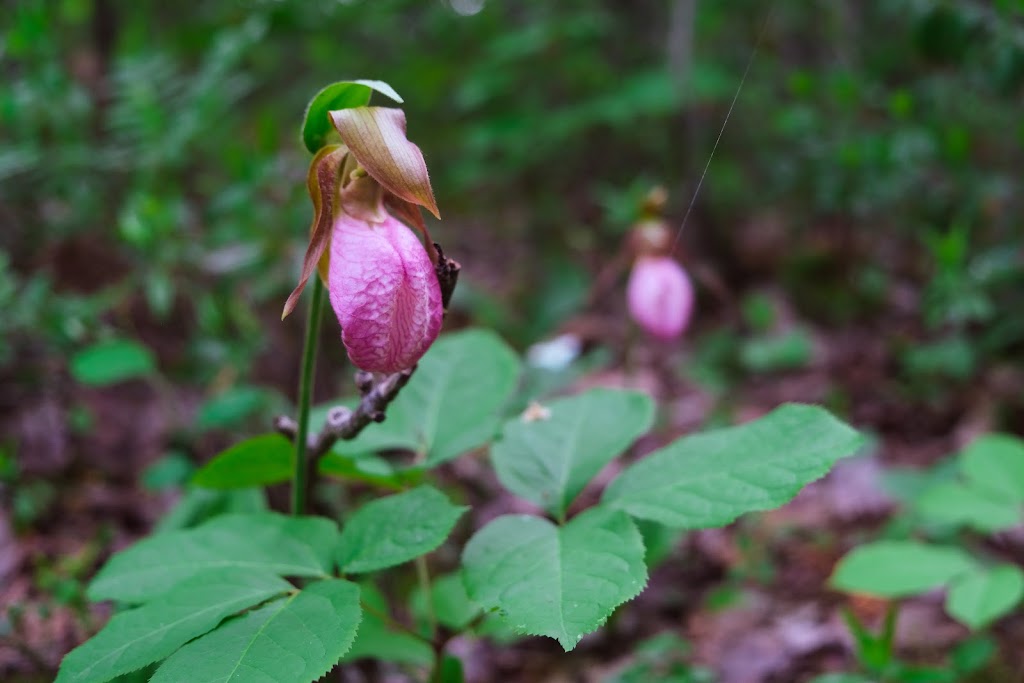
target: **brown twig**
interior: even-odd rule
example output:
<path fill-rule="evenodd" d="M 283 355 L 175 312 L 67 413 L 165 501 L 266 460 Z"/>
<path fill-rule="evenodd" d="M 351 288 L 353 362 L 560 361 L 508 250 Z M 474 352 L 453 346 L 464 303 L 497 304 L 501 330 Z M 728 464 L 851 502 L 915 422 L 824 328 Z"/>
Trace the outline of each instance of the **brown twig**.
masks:
<path fill-rule="evenodd" d="M 311 457 L 315 459 L 325 455 L 338 440 L 349 440 L 355 438 L 369 423 L 385 421 L 387 407 L 405 385 L 415 370 L 415 366 L 406 370 L 384 376 L 378 380 L 371 380 L 370 386 L 361 385 L 360 390 L 366 389 L 358 406 L 353 410 L 343 406 L 337 406 L 330 409 L 324 426 L 320 433 L 314 436 L 311 445 Z M 357 386 L 360 385 L 360 376 L 364 372 L 360 371 L 356 373 Z"/>

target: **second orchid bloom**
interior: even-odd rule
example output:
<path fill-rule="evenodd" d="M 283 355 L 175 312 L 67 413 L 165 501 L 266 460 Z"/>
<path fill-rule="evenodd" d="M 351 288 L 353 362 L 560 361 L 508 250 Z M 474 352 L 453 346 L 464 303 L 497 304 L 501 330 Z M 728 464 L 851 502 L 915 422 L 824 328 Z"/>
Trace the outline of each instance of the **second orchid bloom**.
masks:
<path fill-rule="evenodd" d="M 670 341 L 679 338 L 688 327 L 694 308 L 694 288 L 684 268 L 672 257 L 672 233 L 658 216 L 667 198 L 662 189 L 656 188 L 648 195 L 642 210 L 642 220 L 633 228 L 630 245 L 636 256 L 627 286 L 627 305 L 631 317 L 645 332 L 659 339 Z"/>

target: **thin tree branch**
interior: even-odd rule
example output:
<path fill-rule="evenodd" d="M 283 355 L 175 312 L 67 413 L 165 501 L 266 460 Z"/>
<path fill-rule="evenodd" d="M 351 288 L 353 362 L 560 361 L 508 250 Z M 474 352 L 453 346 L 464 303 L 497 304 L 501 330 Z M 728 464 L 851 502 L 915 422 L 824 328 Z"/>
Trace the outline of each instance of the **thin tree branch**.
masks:
<path fill-rule="evenodd" d="M 409 380 L 416 367 L 384 376 L 370 385 L 355 410 L 342 406 L 337 406 L 330 409 L 323 429 L 315 437 L 310 450 L 314 457 L 319 457 L 329 451 L 338 440 L 349 440 L 354 438 L 367 426 L 373 422 L 383 422 L 386 416 L 386 409 Z M 356 374 L 358 385 L 362 371 Z"/>

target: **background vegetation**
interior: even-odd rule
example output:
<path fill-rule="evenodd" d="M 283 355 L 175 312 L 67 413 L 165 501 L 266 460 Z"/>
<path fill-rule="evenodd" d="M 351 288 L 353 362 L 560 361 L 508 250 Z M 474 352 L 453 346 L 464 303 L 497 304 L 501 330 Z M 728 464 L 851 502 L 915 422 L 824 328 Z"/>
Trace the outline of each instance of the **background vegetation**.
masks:
<path fill-rule="evenodd" d="M 444 220 L 431 231 L 464 268 L 448 329 L 471 324 L 494 328 L 520 349 L 562 333 L 575 335 L 588 353 L 564 375 L 535 377 L 522 400 L 569 382 L 646 386 L 662 400 L 665 436 L 746 418 L 786 399 L 823 403 L 878 438 L 867 464 L 836 476 L 854 494 L 848 510 L 832 500 L 817 526 L 795 519 L 686 540 L 660 586 L 673 612 L 652 614 L 694 644 L 693 656 L 727 682 L 744 655 L 722 647 L 724 614 L 740 614 L 755 641 L 765 615 L 788 615 L 805 602 L 830 610 L 837 599 L 822 586 L 836 558 L 857 541 L 876 536 L 904 496 L 881 493 L 896 465 L 924 472 L 984 431 L 1021 432 L 1024 419 L 1024 237 L 1020 169 L 1024 167 L 1024 4 L 1017 0 L 880 0 L 876 2 L 577 0 L 504 3 L 493 0 L 217 0 L 180 4 L 102 0 L 14 0 L 0 23 L 0 466 L 4 507 L 0 523 L 0 675 L 43 675 L 103 617 L 85 609 L 80 585 L 106 554 L 157 522 L 197 463 L 289 408 L 297 377 L 300 321 L 276 321 L 296 273 L 311 212 L 303 185 L 307 159 L 296 135 L 305 102 L 322 84 L 343 78 L 384 78 L 404 96 L 411 137 L 425 152 Z M 698 314 L 680 347 L 663 349 L 632 334 L 624 314 L 622 245 L 641 198 L 656 183 L 668 187 L 673 224 L 683 217 L 759 36 L 747 78 L 679 245 L 679 256 L 699 286 Z M 557 660 L 545 646 L 524 645 L 529 656 L 493 667 L 530 681 L 558 667 L 594 668 L 594 652 Z M 1019 670 L 1024 621 L 1013 615 L 998 626 L 985 681 Z M 349 376 L 335 326 L 327 324 L 317 390 L 323 400 L 348 392 Z M 779 664 L 786 682 L 844 666 L 842 639 Z M 653 666 L 669 671 L 684 645 L 654 640 L 636 655 L 635 667 Z M 903 646 L 924 662 L 941 660 L 946 622 L 937 622 L 930 647 Z M 1024 545 L 1000 535 L 994 551 L 1020 563 Z"/>

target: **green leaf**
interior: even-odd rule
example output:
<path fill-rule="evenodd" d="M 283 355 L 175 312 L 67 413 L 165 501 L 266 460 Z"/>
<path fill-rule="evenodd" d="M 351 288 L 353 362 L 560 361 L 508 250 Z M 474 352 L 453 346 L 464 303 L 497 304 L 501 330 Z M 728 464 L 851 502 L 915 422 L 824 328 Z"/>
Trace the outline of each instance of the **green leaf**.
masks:
<path fill-rule="evenodd" d="M 977 635 L 957 643 L 950 655 L 950 662 L 957 673 L 965 677 L 978 671 L 987 665 L 998 652 L 998 645 L 989 636 Z"/>
<path fill-rule="evenodd" d="M 857 547 L 840 560 L 830 580 L 832 586 L 841 591 L 871 595 L 886 598 L 898 598 L 916 595 L 941 586 L 976 567 L 975 562 L 960 548 L 930 545 L 914 541 L 879 541 Z"/>
<path fill-rule="evenodd" d="M 681 539 L 685 537 L 686 531 L 670 527 L 648 520 L 635 520 L 643 539 L 645 550 L 645 562 L 649 569 L 656 567 L 669 557 L 674 550 L 679 546 Z"/>
<path fill-rule="evenodd" d="M 584 635 L 598 628 L 618 606 L 639 594 L 647 580 L 642 539 L 631 519 L 621 512 L 598 507 L 586 511 L 561 528 L 544 519 L 526 515 L 507 515 L 495 519 L 473 536 L 463 552 L 464 579 L 468 595 L 485 609 L 499 609 L 507 622 L 519 633 L 545 635 L 557 639 L 566 651 L 573 649 Z"/>
<path fill-rule="evenodd" d="M 158 664 L 151 664 L 140 669 L 127 674 L 122 675 L 112 679 L 113 683 L 148 683 L 158 667 Z"/>
<path fill-rule="evenodd" d="M 924 491 L 914 502 L 914 509 L 921 515 L 931 521 L 955 525 L 966 525 L 987 533 L 1015 526 L 1020 523 L 1021 511 L 1017 504 L 988 492 L 957 482 L 946 482 L 933 485 Z"/>
<path fill-rule="evenodd" d="M 627 468 L 610 484 L 603 497 L 604 503 L 640 518 L 653 520 L 669 526 L 694 529 L 726 525 L 746 512 L 776 508 L 789 501 L 802 487 L 826 474 L 836 461 L 855 452 L 864 441 L 859 434 L 818 406 L 787 404 L 757 420 L 743 425 L 684 437 Z"/>
<path fill-rule="evenodd" d="M 842 616 L 849 632 L 853 639 L 856 658 L 864 668 L 874 671 L 885 669 L 891 662 L 893 654 L 892 642 L 898 609 L 896 605 L 889 603 L 881 630 L 877 635 L 866 627 L 861 621 L 848 607 L 842 609 Z"/>
<path fill-rule="evenodd" d="M 480 608 L 469 599 L 461 573 L 456 572 L 435 578 L 431 583 L 430 593 L 432 612 L 438 623 L 456 631 L 462 631 L 480 612 Z M 410 602 L 412 610 L 419 620 L 425 623 L 429 621 L 426 597 L 421 590 L 415 589 Z"/>
<path fill-rule="evenodd" d="M 267 408 L 274 401 L 275 396 L 272 392 L 259 387 L 242 385 L 233 387 L 217 395 L 210 397 L 200 406 L 196 419 L 196 427 L 201 430 L 230 427 L 237 425 L 247 418 Z"/>
<path fill-rule="evenodd" d="M 956 673 L 944 667 L 930 667 L 904 663 L 900 661 L 893 661 L 885 671 L 888 679 L 902 683 L 962 683 Z"/>
<path fill-rule="evenodd" d="M 913 377 L 930 377 L 947 380 L 967 380 L 973 375 L 979 360 L 976 348 L 964 337 L 955 337 L 912 347 L 903 352 L 902 363 L 907 373 Z"/>
<path fill-rule="evenodd" d="M 248 488 L 288 481 L 293 477 L 294 446 L 280 434 L 271 433 L 246 440 L 236 444 L 218 455 L 200 469 L 193 478 L 193 484 L 207 488 L 222 489 Z"/>
<path fill-rule="evenodd" d="M 1006 434 L 989 434 L 976 439 L 960 456 L 961 470 L 968 481 L 980 488 L 985 489 L 1017 503 L 1024 503 L 1024 440 Z"/>
<path fill-rule="evenodd" d="M 433 651 L 427 642 L 406 632 L 390 628 L 378 617 L 366 610 L 356 638 L 351 648 L 344 656 L 342 661 L 351 662 L 367 659 L 379 661 L 428 666 L 434 661 Z"/>
<path fill-rule="evenodd" d="M 61 663 L 56 683 L 100 683 L 164 659 L 187 642 L 211 630 L 226 617 L 293 589 L 287 581 L 268 573 L 238 568 L 222 568 L 208 571 L 178 584 L 163 596 L 138 608 L 115 615 L 97 635 L 68 654 Z"/>
<path fill-rule="evenodd" d="M 763 335 L 748 340 L 741 346 L 739 359 L 742 366 L 751 372 L 771 372 L 808 366 L 813 357 L 813 343 L 807 332 L 797 329 L 781 335 Z"/>
<path fill-rule="evenodd" d="M 363 454 L 355 456 L 344 456 L 332 451 L 325 454 L 318 462 L 318 470 L 321 475 L 347 480 L 359 481 L 380 487 L 400 490 L 421 477 L 414 477 L 412 472 L 398 471 L 384 458 L 371 454 Z"/>
<path fill-rule="evenodd" d="M 985 626 L 1011 611 L 1020 601 L 1024 593 L 1024 573 L 1016 566 L 1005 564 L 986 570 L 978 571 L 963 575 L 952 584 L 947 597 L 946 608 L 950 615 L 970 628 L 976 630 Z"/>
<path fill-rule="evenodd" d="M 225 624 L 216 630 L 187 644 L 167 659 L 152 678 L 150 683 L 225 683 L 229 681 L 264 681 L 278 683 L 308 683 L 317 680 L 330 670 L 351 646 L 360 623 L 359 586 L 336 578 L 314 583 L 293 596 L 273 602 Z"/>
<path fill-rule="evenodd" d="M 593 389 L 582 394 L 549 402 L 537 418 L 518 417 L 506 422 L 500 440 L 491 448 L 491 457 L 498 476 L 503 485 L 514 493 L 543 507 L 557 517 L 562 517 L 570 503 L 600 470 L 650 428 L 654 415 L 654 402 L 644 393 L 603 389 Z"/>
<path fill-rule="evenodd" d="M 508 646 L 520 641 L 524 638 L 524 634 L 517 632 L 511 624 L 498 612 L 488 612 L 472 631 L 473 635 L 486 639 L 498 645 Z"/>
<path fill-rule="evenodd" d="M 302 139 L 308 151 L 314 155 L 328 142 L 329 136 L 335 132 L 328 111 L 365 106 L 369 103 L 373 90 L 380 93 L 399 103 L 404 101 L 386 82 L 371 80 L 356 80 L 354 81 L 342 81 L 331 84 L 319 91 L 308 104 L 302 128 Z"/>
<path fill-rule="evenodd" d="M 774 326 L 779 315 L 776 304 L 771 296 L 764 292 L 754 292 L 744 297 L 740 304 L 741 312 L 744 323 L 758 333 L 764 333 L 768 331 Z"/>
<path fill-rule="evenodd" d="M 887 468 L 883 475 L 881 484 L 884 492 L 903 505 L 909 505 L 931 487 L 937 484 L 955 481 L 957 477 L 958 463 L 955 458 L 947 457 L 933 463 L 926 469 L 910 467 L 895 467 Z"/>
<path fill-rule="evenodd" d="M 134 378 L 152 374 L 156 368 L 154 356 L 148 348 L 135 341 L 123 339 L 97 343 L 78 352 L 70 359 L 70 372 L 77 381 L 85 385 L 96 386 L 108 385 Z"/>
<path fill-rule="evenodd" d="M 603 683 L 713 683 L 715 678 L 710 670 L 692 665 L 693 656 L 690 644 L 674 633 L 664 632 L 646 639 L 632 647 L 631 663 L 616 674 L 603 679 Z"/>
<path fill-rule="evenodd" d="M 332 572 L 331 553 L 337 542 L 338 530 L 332 521 L 315 517 L 291 517 L 273 513 L 222 515 L 193 529 L 167 532 L 145 539 L 112 557 L 89 586 L 88 595 L 93 601 L 114 600 L 126 602 L 143 602 L 163 594 L 182 581 L 212 569 L 231 567 L 264 571 L 282 576 L 322 577 Z"/>
<path fill-rule="evenodd" d="M 442 660 L 439 675 L 440 683 L 465 683 L 465 677 L 463 665 L 461 659 L 453 655 L 445 654 Z"/>
<path fill-rule="evenodd" d="M 195 470 L 195 466 L 187 454 L 173 449 L 145 468 L 140 477 L 140 482 L 144 488 L 150 491 L 162 491 L 180 488 L 190 479 Z"/>
<path fill-rule="evenodd" d="M 389 408 L 385 422 L 368 426 L 355 440 L 339 442 L 334 448 L 335 452 L 349 455 L 389 448 L 406 448 L 422 453 L 426 466 L 435 466 L 485 444 L 494 436 L 500 421 L 500 413 L 514 391 L 520 371 L 520 362 L 514 352 L 492 332 L 481 330 L 469 330 L 441 337 L 425 355 L 409 382 Z"/>
<path fill-rule="evenodd" d="M 246 514 L 262 512 L 267 510 L 266 498 L 262 489 L 217 490 L 194 487 L 187 487 L 176 505 L 157 523 L 154 533 L 162 533 L 195 527 L 217 516 L 228 514 Z"/>
<path fill-rule="evenodd" d="M 350 649 L 344 656 L 342 661 L 355 661 L 361 659 L 368 659 L 428 666 L 434 661 L 434 654 L 430 645 L 422 639 L 406 632 L 391 628 L 380 615 L 388 615 L 388 607 L 384 596 L 371 584 L 362 584 L 361 589 L 362 603 L 364 607 L 362 620 L 356 637 Z"/>
<path fill-rule="evenodd" d="M 446 540 L 457 520 L 469 508 L 452 505 L 445 495 L 433 487 L 425 485 L 414 489 L 370 502 L 355 512 L 344 526 L 338 546 L 338 563 L 344 573 L 359 573 L 377 570 L 401 564 L 436 549 Z"/>

